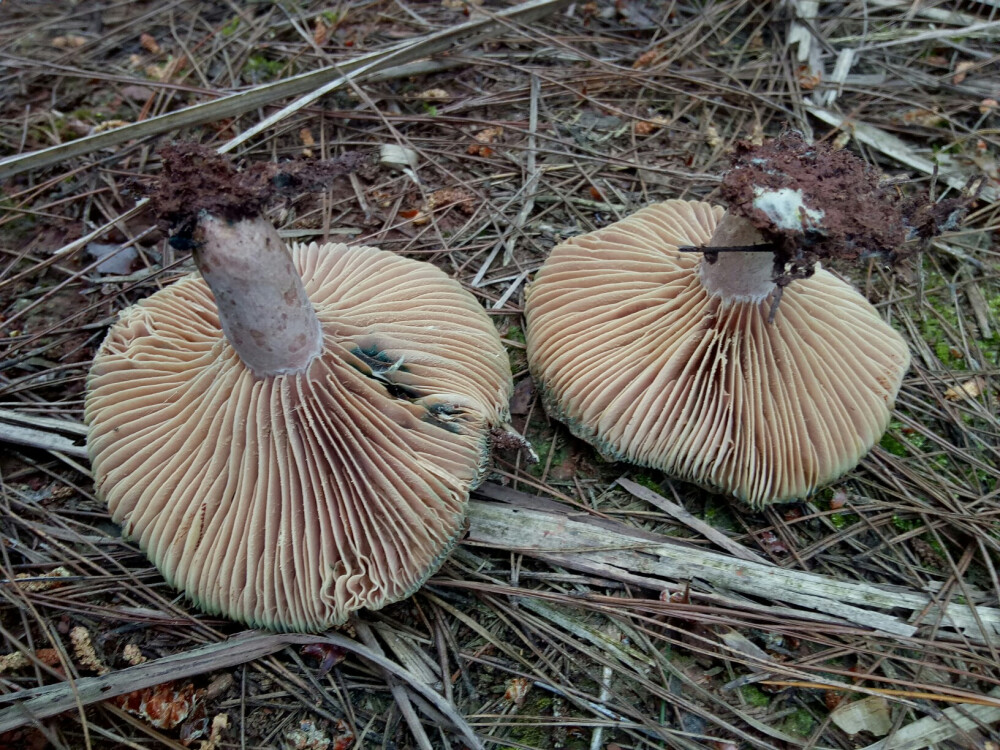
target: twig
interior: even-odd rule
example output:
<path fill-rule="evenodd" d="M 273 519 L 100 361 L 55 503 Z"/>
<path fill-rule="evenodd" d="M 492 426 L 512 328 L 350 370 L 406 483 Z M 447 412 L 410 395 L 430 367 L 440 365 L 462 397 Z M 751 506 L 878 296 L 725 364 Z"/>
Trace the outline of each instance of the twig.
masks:
<path fill-rule="evenodd" d="M 771 563 L 750 550 L 734 541 L 718 530 L 694 516 L 678 504 L 674 503 L 655 492 L 622 476 L 615 482 L 636 497 L 650 503 L 732 554 L 736 557 L 769 566 Z"/>
<path fill-rule="evenodd" d="M 1000 640 L 1000 610 L 978 606 L 975 614 L 965 605 L 949 604 L 941 610 L 926 593 L 911 590 L 893 591 L 859 581 L 850 581 L 752 562 L 679 543 L 665 536 L 658 544 L 643 536 L 633 536 L 626 525 L 615 531 L 578 517 L 476 501 L 470 504 L 470 529 L 466 543 L 496 546 L 552 561 L 570 568 L 584 567 L 612 579 L 619 579 L 619 572 L 638 572 L 674 580 L 700 580 L 729 589 L 835 615 L 847 621 L 888 633 L 912 638 L 918 628 L 898 618 L 874 610 L 903 608 L 915 613 L 930 611 L 942 614 L 942 626 L 954 628 L 964 637 L 979 642 Z M 990 629 L 986 633 L 978 632 L 975 615 Z"/>
<path fill-rule="evenodd" d="M 62 420 L 39 418 L 30 418 L 8 410 L 0 410 L 0 441 L 57 452 L 68 455 L 86 458 L 88 454 L 85 446 L 77 445 L 71 438 L 53 432 Z M 65 422 L 66 426 L 62 431 L 80 435 L 78 429 L 82 426 L 74 422 Z M 87 434 L 84 427 L 83 435 Z"/>
<path fill-rule="evenodd" d="M 417 716 L 406 690 L 384 670 L 390 691 L 419 747 L 423 750 L 433 750 L 430 740 Z M 359 620 L 355 622 L 355 628 L 359 636 L 368 648 L 384 657 L 384 653 L 367 623 Z"/>

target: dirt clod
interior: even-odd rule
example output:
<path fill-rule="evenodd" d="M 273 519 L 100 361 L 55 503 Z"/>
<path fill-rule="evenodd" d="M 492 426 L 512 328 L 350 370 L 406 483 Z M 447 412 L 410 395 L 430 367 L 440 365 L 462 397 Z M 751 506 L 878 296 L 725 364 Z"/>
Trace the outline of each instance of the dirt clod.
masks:
<path fill-rule="evenodd" d="M 798 132 L 789 131 L 756 147 L 744 142 L 738 143 L 730 171 L 723 177 L 722 196 L 730 211 L 749 219 L 776 248 L 776 261 L 813 265 L 816 259 L 828 257 L 856 258 L 863 254 L 876 254 L 893 258 L 906 239 L 899 199 L 894 189 L 880 185 L 879 171 L 848 151 L 834 149 L 824 143 L 808 144 Z M 788 189 L 800 192 L 804 209 L 822 214 L 819 222 L 795 228 L 779 226 L 755 204 L 761 189 L 766 190 Z"/>
<path fill-rule="evenodd" d="M 191 228 L 202 211 L 231 221 L 258 216 L 267 205 L 279 198 L 323 189 L 336 178 L 362 169 L 372 161 L 372 155 L 364 152 L 349 152 L 335 158 L 321 161 L 260 162 L 238 170 L 230 159 L 203 145 L 181 142 L 162 147 L 159 152 L 163 162 L 162 172 L 158 176 L 142 181 L 134 181 L 128 186 L 135 192 L 148 196 L 158 219 L 173 228 Z"/>
<path fill-rule="evenodd" d="M 824 258 L 853 259 L 876 256 L 892 262 L 920 247 L 906 244 L 912 238 L 925 240 L 957 225 L 968 203 L 961 198 L 935 204 L 924 194 L 904 198 L 894 186 L 884 184 L 880 171 L 848 151 L 835 149 L 824 143 L 808 144 L 799 132 L 789 131 L 758 146 L 745 142 L 738 142 L 731 167 L 722 181 L 721 194 L 730 211 L 751 221 L 774 247 L 776 279 L 782 286 L 792 279 L 810 276 L 817 260 Z M 801 198 L 803 218 L 800 226 L 779 225 L 760 208 L 759 196 L 762 191 L 795 191 Z"/>

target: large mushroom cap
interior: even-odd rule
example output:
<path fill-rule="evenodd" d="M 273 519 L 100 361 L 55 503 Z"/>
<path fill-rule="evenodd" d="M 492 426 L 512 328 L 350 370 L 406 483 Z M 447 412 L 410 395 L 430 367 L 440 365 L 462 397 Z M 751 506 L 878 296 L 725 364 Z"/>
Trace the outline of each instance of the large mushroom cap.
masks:
<path fill-rule="evenodd" d="M 490 319 L 472 297 L 435 267 L 372 248 L 316 244 L 292 247 L 292 255 L 322 327 L 324 351 L 304 373 L 257 378 L 224 339 L 212 295 L 202 278 L 189 276 L 125 311 L 108 335 L 91 369 L 86 409 L 95 481 L 113 516 L 153 560 L 171 584 L 187 593 L 200 607 L 257 626 L 286 630 L 320 630 L 343 622 L 352 610 L 379 607 L 409 595 L 443 562 L 461 527 L 469 490 L 481 480 L 488 456 L 488 430 L 504 420 L 512 382 L 506 355 Z"/>
<path fill-rule="evenodd" d="M 554 249 L 526 293 L 527 351 L 531 371 L 542 387 L 548 409 L 577 435 L 612 458 L 652 467 L 757 504 L 805 496 L 853 467 L 883 433 L 910 357 L 904 341 L 852 287 L 822 269 L 784 289 L 779 315 L 768 325 L 770 300 L 726 302 L 705 290 L 698 273 L 701 256 L 677 251 L 678 246 L 706 246 L 724 211 L 705 203 L 672 200 L 646 208 L 615 224 L 571 239 Z"/>

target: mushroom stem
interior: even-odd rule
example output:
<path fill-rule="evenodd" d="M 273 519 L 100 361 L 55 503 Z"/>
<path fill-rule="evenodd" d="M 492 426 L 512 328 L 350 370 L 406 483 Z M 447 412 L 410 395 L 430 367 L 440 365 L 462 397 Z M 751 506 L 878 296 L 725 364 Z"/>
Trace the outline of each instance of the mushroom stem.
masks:
<path fill-rule="evenodd" d="M 214 295 L 223 332 L 244 363 L 259 377 L 303 372 L 322 350 L 322 332 L 316 314 L 285 245 L 270 222 L 259 217 L 229 221 L 203 212 L 199 215 L 194 235 L 196 243 L 195 260 L 198 268 Z"/>
<path fill-rule="evenodd" d="M 718 252 L 713 262 L 708 261 L 708 252 L 700 264 L 699 275 L 704 288 L 711 294 L 727 301 L 746 302 L 758 302 L 763 300 L 775 290 L 773 252 Z M 765 239 L 757 228 L 747 219 L 727 212 L 719 222 L 706 249 L 713 247 L 749 246 L 765 243 Z"/>

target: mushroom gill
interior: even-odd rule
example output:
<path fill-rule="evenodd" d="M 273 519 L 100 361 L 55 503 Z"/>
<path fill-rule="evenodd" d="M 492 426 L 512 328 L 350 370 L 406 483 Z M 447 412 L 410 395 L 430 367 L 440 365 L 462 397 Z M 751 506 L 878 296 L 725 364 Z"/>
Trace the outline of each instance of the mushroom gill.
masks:
<path fill-rule="evenodd" d="M 461 528 L 469 490 L 481 481 L 489 454 L 489 430 L 504 421 L 512 382 L 507 357 L 489 317 L 469 294 L 435 267 L 372 248 L 313 244 L 292 246 L 291 257 L 320 323 L 322 348 L 303 370 L 268 376 L 255 375 L 224 336 L 212 293 L 202 278 L 191 275 L 124 311 L 100 348 L 89 377 L 86 411 L 95 482 L 115 518 L 159 567 L 170 584 L 184 591 L 203 609 L 254 625 L 281 630 L 320 630 L 342 623 L 356 608 L 377 608 L 410 595 L 443 562 Z"/>
<path fill-rule="evenodd" d="M 769 324 L 772 302 L 768 295 L 723 295 L 710 291 L 699 272 L 703 258 L 677 250 L 683 246 L 709 246 L 725 211 L 705 203 L 671 200 L 645 208 L 616 224 L 570 239 L 554 249 L 526 293 L 528 361 L 551 413 L 608 457 L 650 467 L 734 496 L 754 505 L 805 496 L 853 467 L 883 433 L 910 357 L 904 341 L 853 288 L 821 268 L 784 288 L 779 315 Z M 720 255 L 731 263 L 739 263 L 738 254 Z M 738 281 L 746 268 L 728 278 Z"/>

